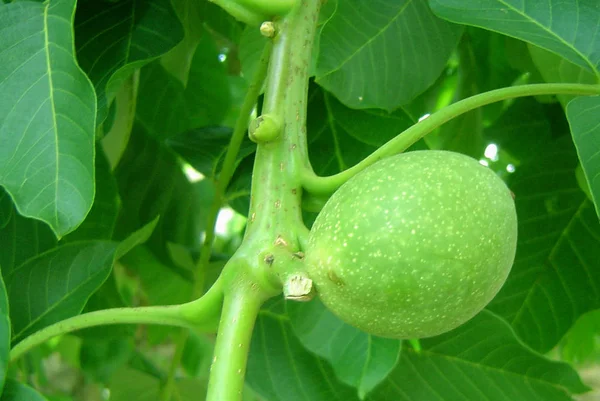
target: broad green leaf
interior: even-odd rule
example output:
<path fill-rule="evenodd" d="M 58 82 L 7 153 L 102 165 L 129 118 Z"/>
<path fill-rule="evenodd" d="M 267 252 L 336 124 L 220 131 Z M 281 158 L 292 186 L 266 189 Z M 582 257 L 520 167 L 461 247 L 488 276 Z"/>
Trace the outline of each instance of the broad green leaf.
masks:
<path fill-rule="evenodd" d="M 254 27 L 247 26 L 244 30 L 241 36 L 239 47 L 240 48 L 239 55 L 242 73 L 246 80 L 250 81 L 253 77 L 258 66 L 262 51 L 268 39 L 259 33 L 261 32 Z"/>
<path fill-rule="evenodd" d="M 330 366 L 325 362 L 307 351 L 293 333 L 290 323 L 286 318 L 272 313 L 261 312 L 256 323 L 251 344 L 246 376 L 247 383 L 259 396 L 269 401 L 293 401 L 297 400 L 324 401 L 338 400 L 342 401 L 358 401 L 356 394 L 356 389 L 337 382 Z"/>
<path fill-rule="evenodd" d="M 101 150 L 96 154 L 95 167 L 96 175 L 95 179 L 96 191 L 94 202 L 90 211 L 83 223 L 73 232 L 66 236 L 62 241 L 95 240 L 108 240 L 112 238 L 113 233 L 117 218 L 119 209 L 119 203 L 117 186 L 116 181 L 110 170 L 109 163 Z"/>
<path fill-rule="evenodd" d="M 519 165 L 509 179 L 509 188 L 514 192 L 519 224 L 519 235 L 515 262 L 506 283 L 488 308 L 504 317 L 527 344 L 537 351 L 545 352 L 554 347 L 580 315 L 592 309 L 600 307 L 600 276 L 597 272 L 600 255 L 600 223 L 591 203 L 580 189 L 576 178 L 577 156 L 569 137 L 565 136 L 538 148 L 530 157 Z"/>
<path fill-rule="evenodd" d="M 147 241 L 152 234 L 159 220 L 159 217 L 156 218 L 136 231 L 120 242 L 117 248 L 115 259 L 119 259 L 130 251 L 137 246 Z"/>
<path fill-rule="evenodd" d="M 45 224 L 38 220 L 23 217 L 14 211 L 11 218 L 6 226 L 0 230 L 0 264 L 2 274 L 5 279 L 9 275 L 16 269 L 28 260 L 56 246 L 56 238 L 50 228 Z"/>
<path fill-rule="evenodd" d="M 2 394 L 2 390 L 6 379 L 7 374 L 9 357 L 11 334 L 11 330 L 9 312 L 9 307 L 7 293 L 2 277 L 0 275 L 0 394 Z"/>
<path fill-rule="evenodd" d="M 6 226 L 10 220 L 13 213 L 13 209 L 12 202 L 9 195 L 1 186 L 0 189 L 0 230 Z"/>
<path fill-rule="evenodd" d="M 600 309 L 596 309 L 581 316 L 565 336 L 561 342 L 560 347 L 560 353 L 563 360 L 581 365 L 587 362 L 594 362 L 600 350 L 598 346 L 598 338 L 600 335 Z"/>
<path fill-rule="evenodd" d="M 52 0 L 43 3 L 33 2 L 16 2 L 0 7 L 0 22 L 1 30 L 0 53 L 3 61 L 0 65 L 0 171 L 0 183 L 10 194 L 21 214 L 44 221 L 50 225 L 59 238 L 72 231 L 84 220 L 91 207 L 94 195 L 94 135 L 96 106 L 93 87 L 76 63 L 73 51 L 72 21 L 76 0 Z"/>
<path fill-rule="evenodd" d="M 46 401 L 46 399 L 35 390 L 32 388 L 26 385 L 11 379 L 7 381 L 4 390 L 1 394 L 0 401 Z"/>
<path fill-rule="evenodd" d="M 403 350 L 401 361 L 385 382 L 368 397 L 369 401 L 405 400 L 410 401 L 416 400 L 465 401 L 476 400 L 505 401 L 514 400 L 565 401 L 572 400 L 568 392 L 579 393 L 588 390 L 572 367 L 565 363 L 552 361 L 532 351 L 519 341 L 508 324 L 495 315 L 487 311 L 483 311 L 473 319 L 451 332 L 421 341 L 422 351 L 416 352 L 410 348 Z"/>
<path fill-rule="evenodd" d="M 600 217 L 600 96 L 594 96 L 592 97 L 579 97 L 571 101 L 568 105 L 566 110 L 569 121 L 574 142 L 588 183 L 598 216 Z"/>
<path fill-rule="evenodd" d="M 65 244 L 30 259 L 12 271 L 6 278 L 13 334 L 12 342 L 16 343 L 32 333 L 58 321 L 71 317 L 80 313 L 88 299 L 105 281 L 111 270 L 117 243 L 105 241 L 86 241 Z"/>
<path fill-rule="evenodd" d="M 402 110 L 389 113 L 376 109 L 354 110 L 345 106 L 329 93 L 315 86 L 311 86 L 309 94 L 307 132 L 308 132 L 309 154 L 313 168 L 317 174 L 324 175 L 333 174 L 352 166 L 374 151 L 380 146 L 412 125 L 414 121 Z"/>
<path fill-rule="evenodd" d="M 78 3 L 75 24 L 77 57 L 80 64 L 94 85 L 98 98 L 98 125 L 106 119 L 109 106 L 123 82 L 137 69 L 167 52 L 183 39 L 183 29 L 168 0 L 149 0 L 145 1 L 127 0 L 114 2 L 91 0 L 85 0 Z"/>
<path fill-rule="evenodd" d="M 315 299 L 307 303 L 287 302 L 286 306 L 294 332 L 305 347 L 326 360 L 331 364 L 336 375 L 339 380 L 356 388 L 361 399 L 387 377 L 399 360 L 402 341 L 372 336 L 343 322 L 329 311 L 319 300 Z"/>
<path fill-rule="evenodd" d="M 159 257 L 162 263 L 171 264 L 167 246 L 168 241 L 188 247 L 192 251 L 200 248 L 200 236 L 205 227 L 206 209 L 212 198 L 210 182 L 204 180 L 192 183 L 184 173 L 182 164 L 175 153 L 166 146 L 147 135 L 141 126 L 135 125 L 127 148 L 115 173 L 117 178 L 122 205 L 116 237 L 122 239 L 160 215 L 161 217 L 148 243 L 153 253 Z"/>
<path fill-rule="evenodd" d="M 546 82 L 580 83 L 593 84 L 600 82 L 598 77 L 584 68 L 572 63 L 556 54 L 530 44 L 528 46 L 531 57 L 538 71 Z M 556 95 L 564 107 L 575 96 L 565 95 Z"/>
<path fill-rule="evenodd" d="M 600 78 L 600 36 L 596 33 L 600 20 L 600 4 L 595 0 L 564 1 L 560 0 L 482 0 L 475 2 L 468 2 L 461 0 L 429 0 L 432 9 L 438 16 L 458 23 L 476 26 L 505 34 L 528 42 L 557 54 L 575 64 L 584 68 Z"/>
<path fill-rule="evenodd" d="M 407 0 L 379 0 L 367 2 L 356 0 L 339 1 L 334 14 L 326 23 L 321 31 L 316 76 L 317 83 L 331 92 L 343 103 L 352 108 L 379 108 L 391 111 L 407 103 L 430 86 L 441 73 L 462 32 L 462 27 L 448 23 L 434 16 L 425 1 Z"/>
<path fill-rule="evenodd" d="M 185 86 L 179 79 L 169 74 L 158 61 L 147 66 L 140 71 L 140 78 L 139 95 L 137 105 L 137 120 L 150 135 L 158 139 L 164 139 L 188 130 L 209 125 L 217 125 L 221 123 L 227 112 L 231 101 L 230 84 L 224 64 L 219 61 L 219 53 L 211 36 L 204 30 L 192 59 L 188 78 Z"/>

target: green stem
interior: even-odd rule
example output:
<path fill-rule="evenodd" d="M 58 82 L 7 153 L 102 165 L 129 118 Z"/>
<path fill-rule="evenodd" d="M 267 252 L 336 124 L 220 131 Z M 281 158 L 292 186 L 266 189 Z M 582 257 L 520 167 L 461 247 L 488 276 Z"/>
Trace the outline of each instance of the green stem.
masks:
<path fill-rule="evenodd" d="M 204 280 L 200 279 L 210 259 L 212 245 L 214 240 L 214 231 L 219 211 L 224 203 L 225 193 L 235 170 L 236 164 L 236 159 L 247 129 L 250 116 L 263 85 L 267 73 L 268 65 L 272 49 L 272 44 L 269 40 L 265 45 L 256 71 L 244 99 L 224 160 L 223 165 L 216 184 L 215 195 L 209 210 L 207 222 L 205 230 L 206 235 L 200 253 L 200 257 L 197 264 L 197 277 L 194 288 L 194 296 L 197 297 L 201 294 L 204 284 Z"/>
<path fill-rule="evenodd" d="M 225 296 L 224 304 L 215 347 L 215 353 L 211 369 L 207 396 L 206 401 L 233 401 L 242 399 L 246 366 L 253 329 L 257 315 L 264 299 L 243 276 L 237 283 L 232 283 L 231 291 Z"/>
<path fill-rule="evenodd" d="M 348 169 L 333 176 L 323 177 L 316 176 L 309 168 L 304 169 L 302 176 L 302 184 L 305 190 L 315 195 L 330 195 L 349 179 L 367 167 L 384 158 L 401 152 L 405 150 L 424 136 L 455 117 L 482 106 L 492 103 L 512 98 L 528 96 L 561 94 L 572 95 L 600 95 L 600 85 L 548 83 L 550 84 L 534 84 L 511 87 L 494 90 L 469 97 L 452 104 L 434 113 L 427 118 L 417 123 L 389 141 L 359 163 Z"/>
<path fill-rule="evenodd" d="M 125 324 L 151 324 L 176 326 L 209 332 L 214 332 L 223 300 L 223 292 L 222 281 L 218 280 L 203 297 L 187 304 L 167 306 L 158 306 L 127 308 L 114 308 L 86 313 L 69 318 L 39 330 L 14 346 L 10 352 L 10 362 L 14 361 L 33 348 L 56 336 L 78 330 L 102 325 Z"/>

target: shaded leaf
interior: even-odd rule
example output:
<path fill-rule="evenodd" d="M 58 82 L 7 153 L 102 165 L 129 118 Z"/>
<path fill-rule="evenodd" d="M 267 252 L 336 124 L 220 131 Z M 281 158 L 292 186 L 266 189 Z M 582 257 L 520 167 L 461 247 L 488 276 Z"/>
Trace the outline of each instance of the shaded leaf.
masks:
<path fill-rule="evenodd" d="M 7 376 L 9 357 L 11 334 L 9 311 L 9 307 L 7 293 L 2 277 L 0 275 L 0 394 L 2 394 L 2 390 Z"/>
<path fill-rule="evenodd" d="M 13 334 L 13 343 L 18 342 L 28 335 L 49 325 L 80 313 L 88 299 L 101 285 L 107 278 L 111 270 L 117 243 L 105 241 L 88 241 L 64 244 L 29 260 L 15 269 L 6 278 Z"/>
<path fill-rule="evenodd" d="M 124 367 L 114 374 L 109 385 L 111 397 L 111 401 L 155 401 L 161 398 L 161 382 L 159 379 L 135 369 Z M 174 400 L 187 401 L 200 401 L 204 400 L 207 387 L 205 383 L 196 379 L 183 378 L 175 381 L 172 394 Z"/>
<path fill-rule="evenodd" d="M 166 144 L 185 159 L 195 169 L 208 177 L 214 177 L 219 172 L 233 133 L 232 129 L 228 127 L 214 126 L 209 126 L 187 131 L 167 139 Z M 256 144 L 252 142 L 246 135 L 236 158 L 236 166 L 240 163 L 242 159 L 255 152 L 256 148 Z"/>
<path fill-rule="evenodd" d="M 598 352 L 598 338 L 600 335 L 600 309 L 596 309 L 581 316 L 565 336 L 561 342 L 561 359 L 572 363 L 583 364 L 587 362 L 593 362 L 595 357 Z"/>
<path fill-rule="evenodd" d="M 12 217 L 4 228 L 0 229 L 0 263 L 2 274 L 5 279 L 9 275 L 16 269 L 28 260 L 47 250 L 55 247 L 57 242 L 56 238 L 48 225 L 38 220 L 23 217 L 14 211 Z"/>
<path fill-rule="evenodd" d="M 8 380 L 2 393 L 0 399 L 2 401 L 46 401 L 46 399 L 35 390 L 27 385 L 20 383 L 14 380 Z"/>
<path fill-rule="evenodd" d="M 425 1 L 401 0 L 380 0 L 368 2 L 357 0 L 339 1 L 334 14 L 321 29 L 316 77 L 317 82 L 332 93 L 350 108 L 379 108 L 391 111 L 408 102 L 429 87 L 441 73 L 462 32 L 462 27 L 448 23 L 434 16 Z"/>
<path fill-rule="evenodd" d="M 95 98 L 92 86 L 75 61 L 73 51 L 72 20 L 75 0 L 53 0 L 48 2 L 16 2 L 0 7 L 0 23 L 3 39 L 0 44 L 3 61 L 0 67 L 0 173 L 0 182 L 11 196 L 21 214 L 47 222 L 59 238 L 73 230 L 84 220 L 91 207 L 94 195 L 94 173 L 93 169 L 95 114 Z"/>
<path fill-rule="evenodd" d="M 287 302 L 286 306 L 294 332 L 305 347 L 326 360 L 331 364 L 338 379 L 346 384 L 356 387 L 360 398 L 362 398 L 386 378 L 399 360 L 402 341 L 372 336 L 343 322 L 329 311 L 317 298 L 308 303 Z"/>
<path fill-rule="evenodd" d="M 597 77 L 591 72 L 582 67 L 572 63 L 556 54 L 530 44 L 528 47 L 532 59 L 538 71 L 546 82 L 581 83 L 593 84 L 597 83 L 600 78 Z M 556 95 L 564 107 L 575 96 L 565 95 Z"/>
<path fill-rule="evenodd" d="M 443 335 L 421 340 L 422 350 L 417 352 L 410 348 L 403 350 L 401 361 L 383 385 L 377 388 L 367 400 L 373 401 L 386 400 L 441 400 L 466 401 L 483 399 L 493 401 L 515 400 L 566 401 L 572 399 L 567 392 L 581 393 L 588 389 L 580 380 L 575 370 L 566 363 L 552 361 L 534 352 L 519 342 L 508 324 L 495 315 L 487 311 L 483 311 L 473 319 L 456 329 Z"/>
<path fill-rule="evenodd" d="M 156 218 L 136 231 L 120 242 L 117 248 L 115 259 L 119 259 L 129 252 L 131 250 L 137 246 L 147 241 L 152 234 L 159 220 L 158 215 Z"/>
<path fill-rule="evenodd" d="M 246 377 L 247 384 L 264 399 L 271 401 L 293 401 L 297 400 L 326 401 L 338 400 L 349 401 L 358 400 L 355 389 L 337 382 L 334 378 L 333 370 L 322 360 L 307 351 L 295 336 L 287 319 L 271 313 L 261 313 L 256 323 L 251 344 Z"/>
<path fill-rule="evenodd" d="M 600 4 L 595 0 L 581 0 L 573 2 L 567 2 L 559 0 L 538 1 L 534 0 L 483 0 L 476 2 L 467 2 L 460 0 L 429 0 L 432 10 L 439 16 L 454 22 L 476 26 L 495 31 L 523 40 L 555 53 L 600 77 L 600 37 L 597 33 L 597 27 L 600 20 Z"/>
<path fill-rule="evenodd" d="M 597 214 L 600 219 L 600 108 L 600 96 L 595 96 L 591 97 L 579 97 L 571 101 L 567 107 L 567 114 L 571 128 L 573 138 L 583 170 L 585 174 L 596 209 Z"/>
<path fill-rule="evenodd" d="M 10 220 L 13 213 L 13 208 L 12 201 L 10 197 L 6 191 L 0 186 L 0 230 L 6 226 Z"/>
<path fill-rule="evenodd" d="M 520 337 L 535 350 L 545 352 L 554 347 L 580 315 L 592 309 L 600 307 L 600 277 L 597 273 L 600 256 L 600 225 L 592 204 L 581 190 L 576 179 L 577 156 L 569 137 L 564 136 L 538 149 L 528 160 L 523 161 L 509 180 L 509 187 L 515 194 L 519 232 L 516 257 L 512 270 L 504 286 L 488 308 L 504 317 L 514 328 Z"/>
<path fill-rule="evenodd" d="M 107 116 L 109 106 L 122 83 L 137 69 L 168 51 L 183 39 L 183 29 L 168 0 L 125 0 L 116 2 L 92 0 L 79 1 L 76 14 L 75 25 L 77 56 L 79 63 L 94 85 L 98 99 L 98 124 L 102 123 Z"/>
<path fill-rule="evenodd" d="M 405 112 L 400 110 L 390 113 L 376 109 L 360 110 L 353 110 L 343 105 L 329 93 L 313 85 L 309 93 L 307 133 L 308 131 L 309 154 L 313 168 L 317 174 L 322 175 L 334 174 L 356 164 L 383 144 L 397 135 L 412 125 L 413 121 Z"/>
<path fill-rule="evenodd" d="M 209 125 L 216 125 L 221 123 L 227 112 L 231 101 L 230 84 L 225 67 L 218 59 L 219 53 L 213 40 L 205 30 L 191 59 L 189 75 L 185 86 L 179 79 L 169 74 L 158 61 L 147 66 L 141 70 L 140 77 L 139 95 L 137 105 L 137 122 L 152 136 L 158 139 L 164 139 L 188 130 Z"/>
<path fill-rule="evenodd" d="M 62 241 L 93 240 L 110 240 L 112 237 L 118 214 L 119 206 L 118 192 L 116 181 L 111 172 L 108 162 L 101 150 L 96 156 L 95 165 L 95 182 L 96 192 L 93 205 L 89 213 L 83 222 L 75 231 L 64 237 Z"/>

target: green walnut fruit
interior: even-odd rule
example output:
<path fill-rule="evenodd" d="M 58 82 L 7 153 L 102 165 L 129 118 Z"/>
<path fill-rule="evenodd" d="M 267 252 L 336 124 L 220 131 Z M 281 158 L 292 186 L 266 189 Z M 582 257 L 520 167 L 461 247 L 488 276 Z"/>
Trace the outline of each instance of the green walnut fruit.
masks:
<path fill-rule="evenodd" d="M 493 171 L 467 156 L 447 151 L 415 151 L 381 160 L 350 179 L 333 194 L 318 216 L 310 232 L 306 250 L 307 273 L 314 283 L 319 297 L 332 312 L 348 323 L 371 334 L 395 338 L 419 338 L 437 335 L 452 329 L 469 320 L 490 302 L 504 283 L 514 260 L 517 236 L 517 217 L 511 192 Z"/>

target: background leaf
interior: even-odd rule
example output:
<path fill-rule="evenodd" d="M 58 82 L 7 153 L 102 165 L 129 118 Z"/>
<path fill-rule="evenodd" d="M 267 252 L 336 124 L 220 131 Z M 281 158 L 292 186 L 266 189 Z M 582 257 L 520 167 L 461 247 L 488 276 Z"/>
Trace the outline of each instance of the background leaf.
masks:
<path fill-rule="evenodd" d="M 554 347 L 579 316 L 585 312 L 600 306 L 600 277 L 597 273 L 600 247 L 600 225 L 592 204 L 580 189 L 575 176 L 577 156 L 569 137 L 564 136 L 540 149 L 528 160 L 523 161 L 509 180 L 509 187 L 515 194 L 515 201 L 519 218 L 519 235 L 515 262 L 506 283 L 488 307 L 509 321 L 521 338 L 535 350 L 545 352 Z"/>
<path fill-rule="evenodd" d="M 79 313 L 92 293 L 105 281 L 111 270 L 117 243 L 105 241 L 90 241 L 71 243 L 56 248 L 29 260 L 14 270 L 6 279 L 13 333 L 13 343 L 20 341 L 26 336 L 51 324 Z"/>
<path fill-rule="evenodd" d="M 319 41 L 319 52 L 317 64 L 316 79 L 319 84 L 332 93 L 343 103 L 352 108 L 379 108 L 391 111 L 408 102 L 429 87 L 441 73 L 462 32 L 462 27 L 445 22 L 433 15 L 425 1 L 407 0 L 381 0 L 366 2 L 358 0 L 338 1 L 335 12 L 322 28 Z"/>
<path fill-rule="evenodd" d="M 75 33 L 78 62 L 94 84 L 98 98 L 98 125 L 104 121 L 108 113 L 108 108 L 122 83 L 137 69 L 170 50 L 183 39 L 183 29 L 168 0 L 150 0 L 146 1 L 126 0 L 115 2 L 91 0 L 85 0 L 78 3 L 75 21 Z"/>
<path fill-rule="evenodd" d="M 2 393 L 0 399 L 2 401 L 46 401 L 46 399 L 35 390 L 28 386 L 13 380 L 8 380 Z"/>
<path fill-rule="evenodd" d="M 158 139 L 164 139 L 193 128 L 220 124 L 228 111 L 231 99 L 229 81 L 224 64 L 219 61 L 219 53 L 213 40 L 208 32 L 204 31 L 192 58 L 190 68 L 189 77 L 185 86 L 180 80 L 169 74 L 159 62 L 153 63 L 141 70 L 139 93 L 136 118 L 138 123 L 152 136 Z"/>
<path fill-rule="evenodd" d="M 581 0 L 574 2 L 566 2 L 559 0 L 538 1 L 534 0 L 483 0 L 476 2 L 467 2 L 460 0 L 429 0 L 432 10 L 439 16 L 454 22 L 481 27 L 508 35 L 531 43 L 560 55 L 571 62 L 584 68 L 600 78 L 600 37 L 597 33 L 597 27 L 600 20 L 600 4 L 595 0 Z"/>
<path fill-rule="evenodd" d="M 270 401 L 289 401 L 300 400 L 323 401 L 339 400 L 347 401 L 358 400 L 355 389 L 336 382 L 332 370 L 325 362 L 306 351 L 294 334 L 289 323 L 286 318 L 270 313 L 262 313 L 256 323 L 252 339 L 246 379 L 250 387 L 262 397 Z"/>
<path fill-rule="evenodd" d="M 13 209 L 12 202 L 9 195 L 1 186 L 0 189 L 0 230 L 6 226 L 10 220 L 13 213 Z"/>
<path fill-rule="evenodd" d="M 0 24 L 3 28 L 0 49 L 4 61 L 0 68 L 0 173 L 0 182 L 10 194 L 21 214 L 46 221 L 60 238 L 74 229 L 84 220 L 92 204 L 94 193 L 94 173 L 93 169 L 95 106 L 94 91 L 89 81 L 76 64 L 73 52 L 72 20 L 75 4 L 75 0 L 53 0 L 45 3 L 31 2 L 11 3 L 0 8 Z"/>
<path fill-rule="evenodd" d="M 595 204 L 598 217 L 600 218 L 600 124 L 597 119 L 600 114 L 600 96 L 594 96 L 592 97 L 579 97 L 570 102 L 567 107 L 567 114 L 570 124 L 574 142 L 588 183 L 590 188 L 593 200 Z"/>
<path fill-rule="evenodd" d="M 3 387 L 7 376 L 9 357 L 11 334 L 8 299 L 4 281 L 0 275 L 0 394 L 2 394 Z"/>
<path fill-rule="evenodd" d="M 305 347 L 310 351 L 325 359 L 331 364 L 336 375 L 339 380 L 356 388 L 361 399 L 383 381 L 399 360 L 402 341 L 373 336 L 359 330 L 343 322 L 329 311 L 317 298 L 307 303 L 287 302 L 286 307 L 294 332 Z"/>
<path fill-rule="evenodd" d="M 498 400 L 514 400 L 521 399 L 546 401 L 557 400 L 572 400 L 567 391 L 578 393 L 585 392 L 587 388 L 580 380 L 575 370 L 565 363 L 552 361 L 530 350 L 516 339 L 512 330 L 504 321 L 488 311 L 483 311 L 474 318 L 458 328 L 443 335 L 421 340 L 422 351 L 416 352 L 410 348 L 403 350 L 401 361 L 383 385 L 377 388 L 368 399 L 373 401 L 384 400 L 473 400 L 477 399 Z"/>

